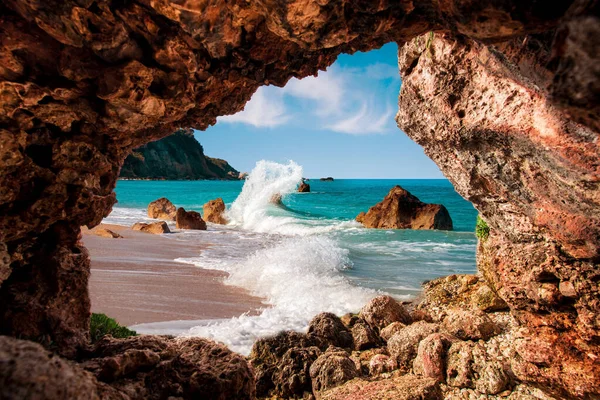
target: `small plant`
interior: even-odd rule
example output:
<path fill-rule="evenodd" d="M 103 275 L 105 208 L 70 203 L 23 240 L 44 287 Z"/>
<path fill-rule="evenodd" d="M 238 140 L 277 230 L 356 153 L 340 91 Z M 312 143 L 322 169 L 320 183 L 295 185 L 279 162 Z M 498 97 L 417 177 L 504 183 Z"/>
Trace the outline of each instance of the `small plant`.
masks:
<path fill-rule="evenodd" d="M 93 343 L 99 340 L 103 337 L 108 334 L 116 338 L 126 338 L 132 336 L 137 336 L 136 332 L 118 324 L 115 320 L 103 314 L 92 313 L 90 324 L 90 334 L 92 342 Z"/>
<path fill-rule="evenodd" d="M 476 229 L 475 231 L 476 235 L 480 240 L 485 241 L 489 236 L 490 229 L 486 222 L 482 219 L 480 215 L 477 216 L 476 225 Z"/>

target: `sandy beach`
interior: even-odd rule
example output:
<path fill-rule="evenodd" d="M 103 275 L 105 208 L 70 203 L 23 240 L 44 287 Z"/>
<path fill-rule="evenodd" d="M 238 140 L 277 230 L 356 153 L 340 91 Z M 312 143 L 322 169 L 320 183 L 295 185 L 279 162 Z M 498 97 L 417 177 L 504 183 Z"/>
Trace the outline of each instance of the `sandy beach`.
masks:
<path fill-rule="evenodd" d="M 227 273 L 205 269 L 172 261 L 179 257 L 192 257 L 200 254 L 203 245 L 194 244 L 168 237 L 135 231 L 122 226 L 104 224 L 94 229 L 107 228 L 120 234 L 124 238 L 107 238 L 98 236 L 92 231 L 83 228 L 83 242 L 90 252 L 91 264 L 90 294 L 92 307 L 92 312 L 106 314 L 126 326 L 155 322 L 231 318 L 245 313 L 258 314 L 260 309 L 265 307 L 260 298 L 252 296 L 243 289 L 225 285 L 221 282 Z"/>

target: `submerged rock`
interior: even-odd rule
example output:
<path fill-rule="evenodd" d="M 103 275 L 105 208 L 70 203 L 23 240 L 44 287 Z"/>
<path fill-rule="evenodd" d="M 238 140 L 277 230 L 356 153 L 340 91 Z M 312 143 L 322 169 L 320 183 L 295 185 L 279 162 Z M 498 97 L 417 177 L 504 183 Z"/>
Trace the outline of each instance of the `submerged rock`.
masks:
<path fill-rule="evenodd" d="M 155 219 L 159 219 L 171 221 L 175 220 L 177 208 L 167 199 L 163 197 L 152 202 L 148 206 L 147 211 L 148 217 Z"/>
<path fill-rule="evenodd" d="M 360 312 L 360 317 L 364 319 L 372 328 L 378 331 L 394 322 L 400 322 L 406 324 L 410 323 L 410 316 L 405 308 L 390 296 L 383 295 L 385 296 L 379 296 L 373 299 L 362 308 Z"/>
<path fill-rule="evenodd" d="M 207 229 L 206 223 L 198 212 L 192 211 L 187 211 L 181 207 L 177 210 L 176 217 L 176 225 L 177 229 L 205 230 Z"/>
<path fill-rule="evenodd" d="M 453 230 L 452 220 L 447 210 L 443 205 L 435 204 L 428 204 L 421 202 L 418 198 L 411 194 L 400 186 L 394 186 L 386 196 L 383 201 L 370 208 L 368 212 L 362 212 L 357 216 L 356 220 L 368 228 L 393 229 L 428 229 Z"/>
<path fill-rule="evenodd" d="M 224 216 L 225 208 L 225 204 L 222 198 L 217 198 L 206 203 L 203 207 L 204 216 L 204 220 L 212 223 L 226 225 L 227 221 Z"/>
<path fill-rule="evenodd" d="M 151 223 L 150 224 L 144 223 L 135 223 L 131 229 L 148 233 L 159 234 L 170 233 L 170 230 L 166 222 L 162 221 Z"/>

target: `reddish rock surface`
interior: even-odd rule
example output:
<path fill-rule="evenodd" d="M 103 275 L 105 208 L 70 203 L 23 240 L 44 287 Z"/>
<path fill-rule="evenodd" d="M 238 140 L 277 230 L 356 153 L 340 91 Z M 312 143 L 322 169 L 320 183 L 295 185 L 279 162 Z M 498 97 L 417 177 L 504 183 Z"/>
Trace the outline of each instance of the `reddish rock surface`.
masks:
<path fill-rule="evenodd" d="M 159 219 L 172 221 L 176 220 L 175 219 L 177 208 L 168 199 L 163 197 L 152 202 L 148 206 L 147 211 L 148 217 L 155 219 Z"/>
<path fill-rule="evenodd" d="M 222 198 L 218 198 L 208 202 L 203 206 L 204 220 L 212 223 L 226 225 L 227 221 L 223 215 L 226 209 L 225 204 Z"/>
<path fill-rule="evenodd" d="M 361 212 L 355 219 L 368 228 L 391 229 L 429 229 L 452 230 L 453 226 L 451 218 L 445 206 L 437 204 L 428 204 L 421 202 L 418 198 L 411 194 L 400 186 L 394 186 L 382 201 L 369 209 L 367 213 Z"/>
<path fill-rule="evenodd" d="M 400 322 L 405 324 L 410 322 L 410 316 L 406 309 L 394 299 L 390 296 L 385 295 L 376 297 L 373 299 L 362 308 L 360 312 L 360 317 L 364 319 L 372 328 L 378 331 L 386 327 L 395 322 Z"/>
<path fill-rule="evenodd" d="M 95 229 L 92 231 L 95 235 L 108 238 L 122 238 L 123 236 L 109 229 L 103 228 L 98 228 L 100 229 Z"/>
<path fill-rule="evenodd" d="M 177 210 L 176 217 L 176 225 L 177 229 L 185 229 L 202 230 L 206 230 L 207 228 L 206 222 L 204 221 L 199 213 L 194 211 L 186 211 L 181 207 Z"/>
<path fill-rule="evenodd" d="M 310 192 L 310 186 L 307 182 L 306 184 L 304 181 L 298 186 L 298 192 L 302 193 L 306 193 Z"/>

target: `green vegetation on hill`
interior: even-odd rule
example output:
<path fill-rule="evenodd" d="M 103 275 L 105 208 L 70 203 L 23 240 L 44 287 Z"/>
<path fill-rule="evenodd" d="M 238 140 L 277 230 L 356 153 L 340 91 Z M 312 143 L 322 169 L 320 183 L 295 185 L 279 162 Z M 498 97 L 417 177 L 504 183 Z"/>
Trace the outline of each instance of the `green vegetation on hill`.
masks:
<path fill-rule="evenodd" d="M 136 332 L 118 324 L 115 320 L 103 314 L 92 313 L 90 324 L 90 334 L 92 343 L 96 342 L 106 335 L 109 334 L 115 338 L 124 338 L 137 335 Z"/>
<path fill-rule="evenodd" d="M 205 156 L 203 148 L 195 138 L 191 129 L 179 129 L 172 135 L 155 142 L 149 143 L 133 151 L 125 161 L 120 174 L 121 178 L 138 179 L 191 180 L 210 179 L 216 179 L 233 180 L 238 179 L 239 173 L 224 160 Z"/>

